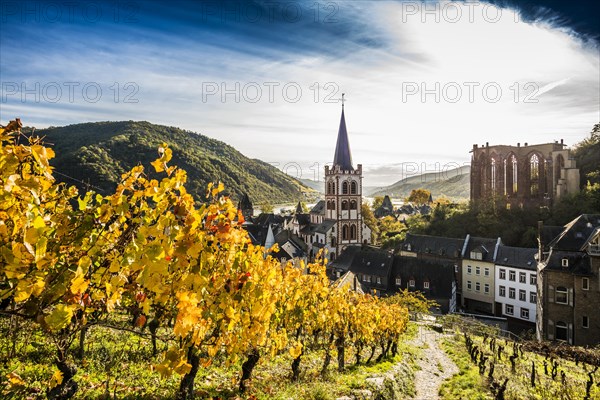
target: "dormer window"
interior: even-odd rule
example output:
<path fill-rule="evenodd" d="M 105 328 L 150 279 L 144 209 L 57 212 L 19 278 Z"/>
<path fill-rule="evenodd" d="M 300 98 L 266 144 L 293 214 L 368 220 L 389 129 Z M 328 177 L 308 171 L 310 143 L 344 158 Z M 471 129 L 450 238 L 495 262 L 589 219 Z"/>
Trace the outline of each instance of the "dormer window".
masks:
<path fill-rule="evenodd" d="M 429 289 L 430 287 L 429 281 L 425 281 L 423 284 L 423 288 L 425 289 Z"/>
<path fill-rule="evenodd" d="M 409 242 L 406 247 L 407 251 L 411 251 L 411 246 Z"/>
<path fill-rule="evenodd" d="M 567 267 L 569 266 L 569 262 L 568 258 L 563 258 L 562 261 L 562 267 Z"/>
<path fill-rule="evenodd" d="M 396 286 L 401 286 L 401 279 L 400 277 L 396 277 L 395 282 Z"/>

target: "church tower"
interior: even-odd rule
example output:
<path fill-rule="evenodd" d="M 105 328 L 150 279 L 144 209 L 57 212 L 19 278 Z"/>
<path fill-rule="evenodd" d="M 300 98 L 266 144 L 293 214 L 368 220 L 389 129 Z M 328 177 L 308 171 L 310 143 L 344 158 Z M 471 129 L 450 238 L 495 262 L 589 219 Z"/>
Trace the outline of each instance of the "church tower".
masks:
<path fill-rule="evenodd" d="M 335 222 L 328 247 L 331 249 L 330 259 L 334 260 L 345 247 L 360 245 L 364 243 L 370 243 L 370 229 L 363 224 L 361 211 L 362 199 L 362 165 L 358 164 L 355 170 L 353 166 L 344 113 L 344 99 L 342 94 L 342 110 L 333 163 L 331 167 L 325 165 L 325 200 L 326 204 L 325 219 L 334 220 Z"/>

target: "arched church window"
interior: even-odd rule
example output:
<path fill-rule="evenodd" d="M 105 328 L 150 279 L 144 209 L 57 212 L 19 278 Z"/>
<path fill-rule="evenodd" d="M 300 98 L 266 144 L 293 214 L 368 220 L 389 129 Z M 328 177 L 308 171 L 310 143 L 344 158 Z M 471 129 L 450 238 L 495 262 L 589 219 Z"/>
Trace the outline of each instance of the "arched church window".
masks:
<path fill-rule="evenodd" d="M 344 210 L 348 210 L 348 201 L 344 200 L 343 202 L 342 200 L 342 205 L 341 209 Z"/>
<path fill-rule="evenodd" d="M 503 161 L 503 172 L 504 190 L 503 190 L 505 197 L 507 194 L 507 163 L 506 159 L 504 160 Z"/>
<path fill-rule="evenodd" d="M 357 194 L 357 185 L 356 181 L 352 181 L 350 186 L 351 190 L 350 189 L 351 194 Z"/>
<path fill-rule="evenodd" d="M 349 236 L 349 232 L 348 225 L 343 225 L 342 230 L 342 239 L 344 240 L 348 240 Z"/>
<path fill-rule="evenodd" d="M 530 191 L 531 195 L 537 195 L 539 192 L 539 187 L 540 165 L 540 160 L 537 154 L 533 154 L 530 159 Z"/>
<path fill-rule="evenodd" d="M 356 210 L 357 208 L 357 202 L 355 200 L 351 200 L 350 203 L 350 210 Z"/>
<path fill-rule="evenodd" d="M 512 191 L 513 193 L 517 193 L 518 187 L 517 182 L 518 184 L 518 165 L 517 158 L 513 155 L 511 156 L 512 176 Z"/>
<path fill-rule="evenodd" d="M 355 240 L 357 237 L 357 230 L 356 225 L 351 225 L 350 228 L 350 238 L 351 240 Z"/>
<path fill-rule="evenodd" d="M 342 187 L 342 194 L 348 194 L 348 182 L 343 182 Z"/>

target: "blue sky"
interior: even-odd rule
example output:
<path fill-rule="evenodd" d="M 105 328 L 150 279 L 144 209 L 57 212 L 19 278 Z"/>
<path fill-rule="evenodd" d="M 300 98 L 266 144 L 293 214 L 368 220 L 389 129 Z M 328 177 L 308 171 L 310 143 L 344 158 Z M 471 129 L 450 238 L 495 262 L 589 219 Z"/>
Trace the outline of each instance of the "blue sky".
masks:
<path fill-rule="evenodd" d="M 386 185 L 416 172 L 438 171 L 469 163 L 469 150 L 474 143 L 506 144 L 548 142 L 561 139 L 571 145 L 582 139 L 600 119 L 599 1 L 584 1 L 418 2 L 406 1 L 114 1 L 0 1 L 0 123 L 18 116 L 27 124 L 40 127 L 103 120 L 142 120 L 190 129 L 227 142 L 248 156 L 268 161 L 298 177 L 313 178 L 321 176 L 324 163 L 331 162 L 339 120 L 341 92 L 347 93 L 346 117 L 354 162 L 364 164 L 366 185 Z"/>

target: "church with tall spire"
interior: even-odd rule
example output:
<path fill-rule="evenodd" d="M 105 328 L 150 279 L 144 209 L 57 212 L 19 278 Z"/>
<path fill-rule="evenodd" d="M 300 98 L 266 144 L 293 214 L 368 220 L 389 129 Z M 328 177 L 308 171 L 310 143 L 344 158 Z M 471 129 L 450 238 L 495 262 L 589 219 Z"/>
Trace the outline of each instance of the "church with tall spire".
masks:
<path fill-rule="evenodd" d="M 342 110 L 334 156 L 333 166 L 325 166 L 325 220 L 334 221 L 328 242 L 328 246 L 330 253 L 329 258 L 333 260 L 348 246 L 359 246 L 363 244 L 370 244 L 371 232 L 362 219 L 362 165 L 358 164 L 354 169 L 345 118 L 344 99 L 342 94 Z"/>

